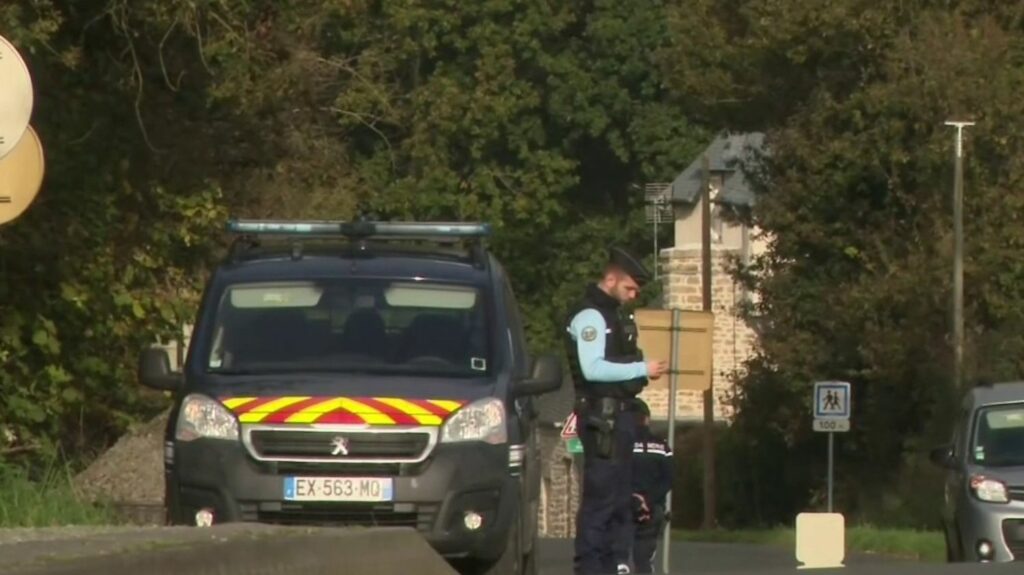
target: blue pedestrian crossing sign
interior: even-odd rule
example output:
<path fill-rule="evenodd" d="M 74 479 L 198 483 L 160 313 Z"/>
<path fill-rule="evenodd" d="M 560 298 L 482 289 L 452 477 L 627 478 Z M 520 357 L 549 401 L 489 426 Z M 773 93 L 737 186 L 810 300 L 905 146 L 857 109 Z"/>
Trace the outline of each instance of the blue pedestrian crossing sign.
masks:
<path fill-rule="evenodd" d="M 848 382 L 832 381 L 815 382 L 814 389 L 814 419 L 846 420 L 850 418 L 851 398 L 851 387 Z"/>

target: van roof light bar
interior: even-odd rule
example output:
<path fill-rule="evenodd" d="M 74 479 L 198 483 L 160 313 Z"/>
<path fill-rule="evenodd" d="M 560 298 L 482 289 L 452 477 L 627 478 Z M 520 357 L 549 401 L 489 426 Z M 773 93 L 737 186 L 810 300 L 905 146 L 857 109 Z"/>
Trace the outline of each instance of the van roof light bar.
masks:
<path fill-rule="evenodd" d="M 491 225 L 484 223 L 466 222 L 390 222 L 356 221 L 248 220 L 232 219 L 227 222 L 227 230 L 232 233 L 252 235 L 325 236 L 341 236 L 362 238 L 377 237 L 408 238 L 479 238 L 491 236 Z"/>

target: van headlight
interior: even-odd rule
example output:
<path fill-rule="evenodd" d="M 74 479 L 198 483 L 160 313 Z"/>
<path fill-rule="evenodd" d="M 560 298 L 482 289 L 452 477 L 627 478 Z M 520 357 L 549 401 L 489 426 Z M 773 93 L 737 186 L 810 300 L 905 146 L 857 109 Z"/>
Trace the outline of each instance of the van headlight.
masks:
<path fill-rule="evenodd" d="M 469 404 L 459 410 L 446 421 L 442 427 L 441 438 L 441 443 L 449 443 L 469 441 L 480 441 L 495 445 L 507 443 L 507 432 L 505 422 L 505 407 L 502 401 L 496 398 L 486 398 Z"/>
<path fill-rule="evenodd" d="M 1008 492 L 1005 484 L 1001 481 L 989 478 L 979 475 L 975 475 L 970 478 L 970 488 L 973 494 L 981 501 L 993 503 L 1008 503 L 1009 499 Z"/>
<path fill-rule="evenodd" d="M 239 426 L 237 418 L 220 403 L 208 397 L 196 394 L 191 394 L 184 399 L 177 419 L 175 436 L 178 441 L 190 441 L 200 438 L 209 438 L 235 440 L 239 439 Z"/>

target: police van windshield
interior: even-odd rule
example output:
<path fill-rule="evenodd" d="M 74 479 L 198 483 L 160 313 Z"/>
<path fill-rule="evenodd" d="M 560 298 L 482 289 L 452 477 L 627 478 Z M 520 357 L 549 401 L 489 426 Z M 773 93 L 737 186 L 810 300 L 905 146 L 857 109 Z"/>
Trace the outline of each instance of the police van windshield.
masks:
<path fill-rule="evenodd" d="M 995 467 L 1024 465 L 1024 402 L 1014 404 L 989 407 L 979 410 L 972 449 L 972 456 L 975 463 Z"/>
<path fill-rule="evenodd" d="M 471 286 L 426 282 L 358 279 L 305 282 L 248 283 L 231 286 L 224 293 L 215 315 L 213 341 L 204 360 L 210 373 L 249 374 L 313 371 L 477 376 L 488 374 L 487 316 L 480 290 Z"/>

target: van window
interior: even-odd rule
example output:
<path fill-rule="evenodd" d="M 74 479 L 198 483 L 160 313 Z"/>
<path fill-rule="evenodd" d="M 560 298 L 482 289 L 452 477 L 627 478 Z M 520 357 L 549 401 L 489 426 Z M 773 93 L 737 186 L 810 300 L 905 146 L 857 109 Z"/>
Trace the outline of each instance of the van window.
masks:
<path fill-rule="evenodd" d="M 971 448 L 971 456 L 974 462 L 991 467 L 1014 466 L 1024 465 L 1024 402 L 1014 404 L 986 407 L 979 410 Z"/>
<path fill-rule="evenodd" d="M 214 340 L 204 355 L 207 370 L 212 373 L 271 373 L 316 371 L 475 376 L 490 373 L 487 315 L 478 287 L 436 282 L 393 281 L 370 279 L 347 279 L 310 282 L 263 282 L 232 285 L 225 290 L 214 317 Z"/>

